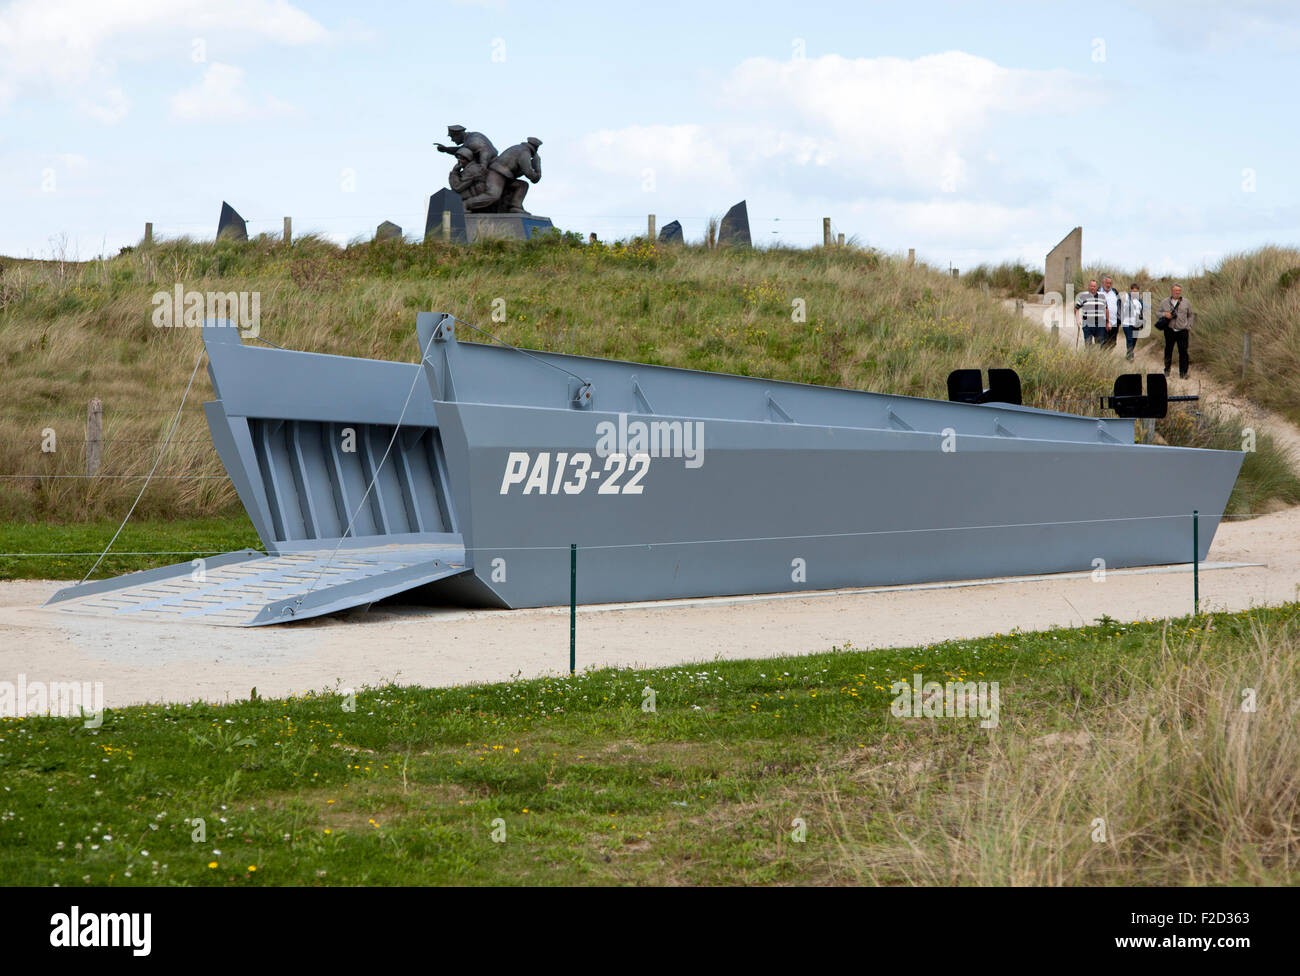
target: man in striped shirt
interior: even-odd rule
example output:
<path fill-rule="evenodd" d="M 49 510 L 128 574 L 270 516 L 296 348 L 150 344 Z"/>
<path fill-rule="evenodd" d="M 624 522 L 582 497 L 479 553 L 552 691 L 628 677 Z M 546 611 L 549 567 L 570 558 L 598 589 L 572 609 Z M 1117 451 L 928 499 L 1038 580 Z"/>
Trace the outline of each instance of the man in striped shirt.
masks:
<path fill-rule="evenodd" d="M 1089 283 L 1088 291 L 1079 295 L 1076 301 L 1076 316 L 1084 337 L 1085 344 L 1100 344 L 1104 341 L 1106 330 L 1110 322 L 1109 310 L 1105 297 L 1099 293 L 1097 280 L 1093 279 Z"/>

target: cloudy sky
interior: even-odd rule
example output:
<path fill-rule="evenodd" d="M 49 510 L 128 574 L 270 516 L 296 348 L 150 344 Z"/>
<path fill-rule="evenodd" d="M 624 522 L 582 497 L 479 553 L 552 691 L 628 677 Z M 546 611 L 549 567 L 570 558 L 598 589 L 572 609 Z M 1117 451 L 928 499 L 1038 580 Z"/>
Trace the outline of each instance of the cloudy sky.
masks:
<path fill-rule="evenodd" d="M 341 241 L 367 235 L 385 218 L 419 233 L 429 193 L 444 185 L 450 159 L 431 148 L 453 121 L 484 132 L 502 149 L 533 134 L 543 140 L 544 181 L 529 191 L 528 207 L 567 228 L 614 238 L 642 230 L 647 212 L 682 221 L 688 237 L 701 237 L 707 219 L 745 197 L 756 242 L 817 243 L 825 215 L 839 232 L 890 252 L 911 248 L 943 267 L 1021 259 L 1033 264 L 1076 223 L 1084 226 L 1085 259 L 1180 273 L 1263 243 L 1300 243 L 1299 136 L 1290 109 L 1300 43 L 1300 4 L 1268 0 L 1092 2 L 792 2 L 524 3 L 517 0 L 378 0 L 369 4 L 276 0 L 0 0 L 0 255 L 94 257 L 138 240 L 147 219 L 160 235 L 212 236 L 223 198 L 250 219 L 250 230 L 279 232 L 282 217 Z"/>

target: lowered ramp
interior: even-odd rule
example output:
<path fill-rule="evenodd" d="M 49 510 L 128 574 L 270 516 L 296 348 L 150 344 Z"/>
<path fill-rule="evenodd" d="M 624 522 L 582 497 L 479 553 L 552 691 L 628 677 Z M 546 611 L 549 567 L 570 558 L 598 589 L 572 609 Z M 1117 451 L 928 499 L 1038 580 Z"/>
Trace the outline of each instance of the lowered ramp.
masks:
<path fill-rule="evenodd" d="M 455 546 L 389 545 L 363 548 L 308 550 L 273 555 L 247 550 L 62 589 L 46 604 L 51 609 L 91 615 L 237 626 L 253 626 L 304 619 L 374 602 L 388 596 L 467 572 L 463 548 Z"/>
<path fill-rule="evenodd" d="M 245 550 L 61 589 L 46 606 L 72 613 L 237 626 L 288 622 L 352 608 L 469 572 L 469 563 L 450 499 L 440 434 L 421 366 L 244 346 L 236 329 L 209 322 L 203 332 L 216 399 L 204 405 L 213 441 L 266 551 Z"/>

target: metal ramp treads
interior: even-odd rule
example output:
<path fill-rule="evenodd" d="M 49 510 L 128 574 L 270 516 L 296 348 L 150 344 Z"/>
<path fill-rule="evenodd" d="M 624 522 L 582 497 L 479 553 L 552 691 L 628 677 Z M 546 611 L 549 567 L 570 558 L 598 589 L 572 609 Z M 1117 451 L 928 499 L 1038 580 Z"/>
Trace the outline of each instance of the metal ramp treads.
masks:
<path fill-rule="evenodd" d="M 268 554 L 247 550 L 182 564 L 64 588 L 50 599 L 45 606 L 66 612 L 140 620 L 183 621 L 232 626 L 253 626 L 308 618 L 361 605 L 467 571 L 463 547 L 449 545 L 397 544 L 363 548 L 327 549 Z"/>

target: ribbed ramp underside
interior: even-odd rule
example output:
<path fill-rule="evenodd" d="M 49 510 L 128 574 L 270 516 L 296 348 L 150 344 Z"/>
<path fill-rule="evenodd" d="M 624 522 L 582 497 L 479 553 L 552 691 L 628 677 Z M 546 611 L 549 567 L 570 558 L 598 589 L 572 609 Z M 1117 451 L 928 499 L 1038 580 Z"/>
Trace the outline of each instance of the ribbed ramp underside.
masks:
<path fill-rule="evenodd" d="M 325 549 L 270 555 L 248 550 L 197 561 L 66 588 L 58 592 L 47 604 L 52 610 L 138 620 L 183 621 L 232 626 L 251 626 L 292 621 L 359 606 L 466 571 L 463 547 L 446 545 L 396 544 L 369 548 Z"/>

